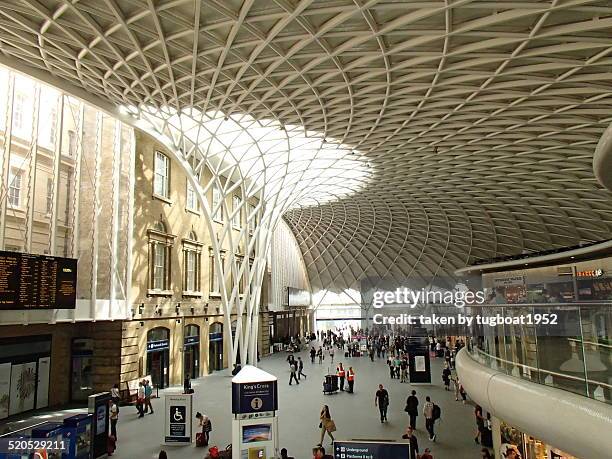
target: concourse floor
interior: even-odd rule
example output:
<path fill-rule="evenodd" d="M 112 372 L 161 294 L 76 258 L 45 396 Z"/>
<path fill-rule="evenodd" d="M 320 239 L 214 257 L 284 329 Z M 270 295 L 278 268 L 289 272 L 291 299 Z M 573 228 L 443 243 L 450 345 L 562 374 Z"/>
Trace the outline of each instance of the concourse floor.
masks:
<path fill-rule="evenodd" d="M 403 410 L 407 396 L 414 387 L 422 405 L 427 394 L 442 408 L 442 420 L 436 424 L 438 437 L 433 444 L 428 440 L 422 415 L 417 420 L 417 435 L 421 451 L 426 447 L 430 447 L 436 459 L 467 459 L 480 457 L 480 447 L 474 443 L 475 425 L 472 406 L 454 401 L 454 392 L 445 392 L 440 377 L 442 366 L 441 359 L 432 361 L 433 385 L 412 385 L 390 379 L 388 369 L 383 358 L 372 363 L 367 357 L 340 360 L 347 366 L 353 366 L 356 373 L 355 394 L 341 393 L 322 395 L 322 378 L 332 366 L 327 356 L 322 365 L 311 364 L 306 352 L 302 352 L 307 379 L 300 381 L 300 385 L 288 386 L 289 372 L 285 352 L 262 359 L 259 367 L 279 377 L 279 413 L 280 446 L 288 448 L 289 454 L 298 459 L 311 459 L 311 447 L 319 442 L 319 412 L 322 404 L 328 404 L 338 430 L 334 434 L 337 439 L 399 439 L 408 423 L 407 415 Z M 133 407 L 122 407 L 118 427 L 118 448 L 114 456 L 118 459 L 156 458 L 163 437 L 162 400 L 153 400 L 158 411 L 139 420 Z M 220 372 L 193 382 L 195 391 L 194 408 L 209 415 L 214 425 L 210 442 L 223 447 L 231 442 L 231 376 L 226 372 Z M 374 405 L 374 395 L 379 383 L 383 383 L 390 393 L 389 423 L 380 424 L 378 409 Z M 170 459 L 202 459 L 206 451 L 201 448 L 164 446 Z M 331 452 L 330 443 L 326 437 L 324 445 Z"/>
<path fill-rule="evenodd" d="M 421 452 L 427 447 L 431 448 L 435 459 L 468 459 L 480 457 L 480 446 L 474 443 L 475 424 L 472 405 L 454 401 L 454 392 L 445 392 L 441 381 L 442 359 L 432 359 L 433 385 L 413 385 L 389 378 L 389 371 L 384 359 L 375 359 L 373 363 L 366 357 L 348 359 L 342 358 L 345 368 L 352 366 L 356 372 L 355 394 L 339 393 L 328 395 L 322 394 L 322 380 L 328 369 L 336 370 L 339 351 L 332 366 L 327 355 L 322 365 L 311 364 L 306 351 L 299 354 L 305 362 L 306 380 L 302 379 L 299 385 L 288 386 L 289 371 L 285 352 L 261 359 L 260 367 L 278 377 L 280 447 L 284 447 L 297 459 L 310 459 L 312 447 L 320 441 L 319 412 L 323 404 L 327 404 L 337 427 L 334 437 L 340 440 L 400 440 L 408 422 L 408 416 L 403 410 L 406 399 L 412 389 L 417 391 L 421 409 L 427 394 L 442 408 L 442 419 L 436 423 L 437 440 L 432 444 L 428 439 L 422 414 L 417 419 L 417 436 Z M 152 400 L 156 412 L 139 419 L 135 408 L 131 406 L 120 407 L 117 450 L 113 456 L 117 459 L 156 459 L 160 449 L 166 449 L 169 459 L 202 459 L 208 450 L 192 446 L 163 446 L 163 391 L 159 391 L 161 398 Z M 231 442 L 231 376 L 227 370 L 193 381 L 194 395 L 194 411 L 200 411 L 210 416 L 213 426 L 210 444 L 224 447 Z M 11 422 L 13 429 L 38 422 L 56 420 L 83 410 L 76 409 L 44 413 Z M 390 396 L 388 423 L 381 424 L 378 410 L 374 405 L 374 395 L 380 382 L 386 387 Z M 327 436 L 323 445 L 331 453 L 331 445 Z M 175 393 L 183 388 L 177 387 L 166 390 Z"/>

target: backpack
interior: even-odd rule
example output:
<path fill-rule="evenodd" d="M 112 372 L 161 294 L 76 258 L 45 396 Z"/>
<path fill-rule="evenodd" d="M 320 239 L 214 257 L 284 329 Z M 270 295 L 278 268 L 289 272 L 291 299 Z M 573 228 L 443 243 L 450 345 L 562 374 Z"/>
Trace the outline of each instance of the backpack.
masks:
<path fill-rule="evenodd" d="M 432 416 L 433 420 L 437 420 L 440 419 L 441 415 L 441 410 L 439 406 L 435 404 L 434 404 L 432 412 Z"/>

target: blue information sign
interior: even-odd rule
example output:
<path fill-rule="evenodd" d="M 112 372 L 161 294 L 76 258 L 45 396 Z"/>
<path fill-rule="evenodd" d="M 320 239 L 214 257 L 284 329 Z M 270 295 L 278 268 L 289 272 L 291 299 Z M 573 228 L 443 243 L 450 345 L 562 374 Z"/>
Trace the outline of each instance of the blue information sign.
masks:
<path fill-rule="evenodd" d="M 267 411 L 274 411 L 278 409 L 277 392 L 277 381 L 267 381 L 265 382 L 241 383 L 232 383 L 232 414 L 242 414 L 255 413 Z"/>
<path fill-rule="evenodd" d="M 410 448 L 408 443 L 374 442 L 340 441 L 334 442 L 334 459 L 410 459 Z"/>

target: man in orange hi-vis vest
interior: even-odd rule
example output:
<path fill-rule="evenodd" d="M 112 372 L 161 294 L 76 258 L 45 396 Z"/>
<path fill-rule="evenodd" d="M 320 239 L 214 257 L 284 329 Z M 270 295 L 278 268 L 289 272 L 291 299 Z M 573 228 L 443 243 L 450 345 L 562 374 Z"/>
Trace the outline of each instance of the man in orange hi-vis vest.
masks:
<path fill-rule="evenodd" d="M 347 374 L 348 390 L 349 394 L 354 392 L 354 385 L 355 373 L 352 367 L 349 367 Z"/>
<path fill-rule="evenodd" d="M 339 379 L 339 387 L 341 391 L 344 391 L 345 371 L 341 362 L 340 362 L 337 368 L 337 375 Z"/>

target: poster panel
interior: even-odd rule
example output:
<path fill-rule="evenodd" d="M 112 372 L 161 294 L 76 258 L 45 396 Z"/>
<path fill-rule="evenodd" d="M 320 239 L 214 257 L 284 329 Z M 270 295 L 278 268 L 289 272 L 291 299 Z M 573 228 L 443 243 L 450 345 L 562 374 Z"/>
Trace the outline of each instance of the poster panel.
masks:
<path fill-rule="evenodd" d="M 11 381 L 9 415 L 17 414 L 34 408 L 36 385 L 36 362 L 29 362 L 27 363 L 12 365 L 11 372 Z"/>
<path fill-rule="evenodd" d="M 38 359 L 38 371 L 37 378 L 38 386 L 37 390 L 36 409 L 48 407 L 49 383 L 50 361 L 50 357 L 44 357 Z"/>
<path fill-rule="evenodd" d="M 9 412 L 11 377 L 11 363 L 10 362 L 6 363 L 0 364 L 0 419 L 3 419 L 9 416 Z"/>

